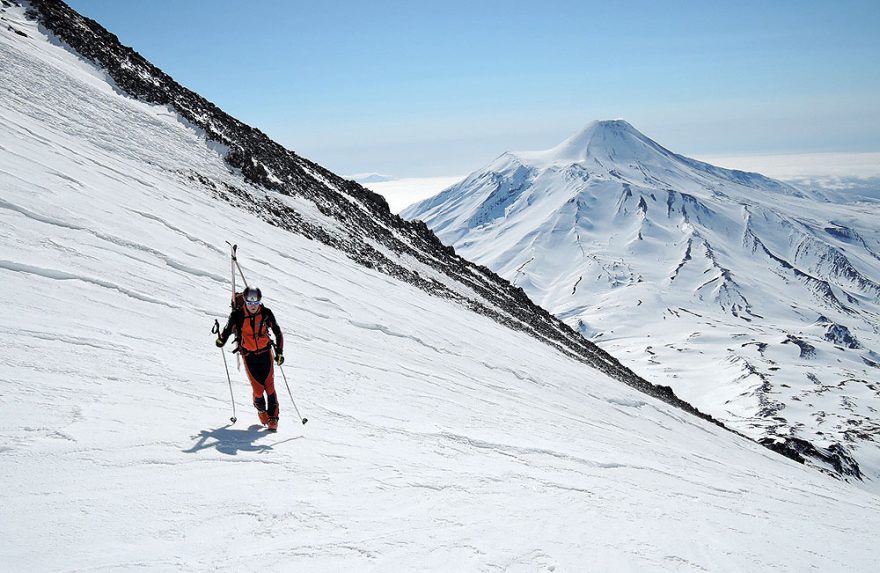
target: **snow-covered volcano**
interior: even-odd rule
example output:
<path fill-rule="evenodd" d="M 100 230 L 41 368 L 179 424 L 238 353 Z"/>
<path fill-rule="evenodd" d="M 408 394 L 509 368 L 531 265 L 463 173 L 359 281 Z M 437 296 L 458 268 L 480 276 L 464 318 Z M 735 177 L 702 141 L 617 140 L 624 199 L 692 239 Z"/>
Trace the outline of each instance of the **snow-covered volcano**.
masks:
<path fill-rule="evenodd" d="M 288 152 L 180 88 L 100 29 L 55 2 L 33 3 L 39 23 L 7 0 L 0 7 L 0 275 L 6 295 L 0 329 L 0 571 L 411 571 L 415 570 L 606 571 L 871 569 L 880 505 L 876 497 L 799 465 L 678 407 L 631 387 L 644 384 L 552 321 L 493 275 L 453 256 L 417 226 L 394 219 L 365 191 Z M 239 423 L 230 427 L 230 388 L 209 326 L 228 309 L 228 261 L 224 239 L 238 243 L 247 279 L 260 286 L 286 334 L 286 376 L 308 426 L 298 424 L 280 375 L 281 429 L 266 435 L 255 424 L 248 385 L 228 354 Z"/>
<path fill-rule="evenodd" d="M 828 470 L 880 482 L 880 450 L 877 445 L 880 403 L 878 319 L 880 315 L 880 234 L 877 203 L 837 204 L 758 174 L 727 170 L 675 154 L 645 136 L 623 120 L 594 122 L 556 147 L 546 151 L 507 153 L 447 190 L 401 212 L 404 218 L 420 219 L 465 257 L 485 265 L 524 289 L 529 296 L 648 379 L 672 386 L 685 399 L 756 439 L 797 449 Z"/>

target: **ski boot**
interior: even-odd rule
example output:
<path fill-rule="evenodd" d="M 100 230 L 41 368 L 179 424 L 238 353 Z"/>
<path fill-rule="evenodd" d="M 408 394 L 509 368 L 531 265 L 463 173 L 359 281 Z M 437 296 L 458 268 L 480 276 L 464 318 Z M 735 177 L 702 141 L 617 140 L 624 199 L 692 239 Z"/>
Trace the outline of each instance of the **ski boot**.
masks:
<path fill-rule="evenodd" d="M 260 422 L 264 426 L 268 424 L 269 420 L 269 415 L 267 411 L 265 410 L 258 410 L 258 415 Z"/>
<path fill-rule="evenodd" d="M 278 424 L 279 418 L 277 417 L 268 417 L 268 421 L 267 425 L 269 431 L 273 432 L 277 431 Z"/>

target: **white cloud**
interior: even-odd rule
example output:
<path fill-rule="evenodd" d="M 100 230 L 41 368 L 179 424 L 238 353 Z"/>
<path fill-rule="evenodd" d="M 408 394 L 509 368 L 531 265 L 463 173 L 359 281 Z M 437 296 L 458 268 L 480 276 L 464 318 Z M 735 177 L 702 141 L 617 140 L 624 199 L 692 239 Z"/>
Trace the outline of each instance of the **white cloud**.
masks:
<path fill-rule="evenodd" d="M 736 156 L 699 156 L 698 159 L 723 167 L 760 173 L 767 176 L 785 181 L 799 187 L 822 192 L 829 201 L 838 202 L 873 200 L 880 200 L 880 153 L 815 153 L 776 155 Z"/>
<path fill-rule="evenodd" d="M 808 153 L 804 154 L 737 156 L 696 156 L 697 159 L 722 167 L 760 173 L 769 177 L 785 180 L 792 180 L 833 177 L 848 178 L 869 178 L 880 177 L 880 153 Z"/>
<path fill-rule="evenodd" d="M 442 176 L 444 177 L 407 178 L 389 181 L 370 183 L 366 186 L 371 190 L 384 196 L 388 203 L 392 213 L 398 213 L 408 206 L 416 202 L 432 196 L 463 179 L 463 176 Z"/>

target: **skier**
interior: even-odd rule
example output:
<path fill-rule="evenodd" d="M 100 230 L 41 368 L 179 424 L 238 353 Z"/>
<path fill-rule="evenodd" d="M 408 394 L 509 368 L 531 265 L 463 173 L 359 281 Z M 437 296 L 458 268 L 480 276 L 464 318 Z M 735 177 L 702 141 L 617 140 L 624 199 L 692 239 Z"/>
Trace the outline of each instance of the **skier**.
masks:
<path fill-rule="evenodd" d="M 223 347 L 231 334 L 235 332 L 237 347 L 234 351 L 240 352 L 245 364 L 245 369 L 253 391 L 253 403 L 257 411 L 261 423 L 267 426 L 270 431 L 277 430 L 279 415 L 279 407 L 274 384 L 273 343 L 268 334 L 270 327 L 275 337 L 275 345 L 274 362 L 280 366 L 284 362 L 282 333 L 271 310 L 262 304 L 262 294 L 259 288 L 249 286 L 239 295 L 226 324 L 216 340 L 217 347 Z"/>

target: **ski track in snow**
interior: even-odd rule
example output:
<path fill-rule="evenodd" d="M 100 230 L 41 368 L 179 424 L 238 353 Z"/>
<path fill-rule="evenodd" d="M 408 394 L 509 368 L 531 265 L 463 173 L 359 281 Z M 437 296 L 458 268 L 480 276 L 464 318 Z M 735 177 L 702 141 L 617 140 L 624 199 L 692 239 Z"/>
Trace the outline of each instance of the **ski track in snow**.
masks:
<path fill-rule="evenodd" d="M 384 275 L 355 265 L 342 253 L 276 228 L 211 196 L 210 191 L 178 175 L 188 170 L 243 186 L 208 146 L 166 110 L 121 97 L 83 62 L 50 43 L 13 8 L 3 12 L 28 39 L 0 28 L 0 191 L 0 275 L 14 311 L 0 314 L 0 566 L 8 571 L 194 571 L 293 570 L 644 571 L 871 570 L 876 557 L 874 532 L 880 527 L 878 498 L 820 475 L 586 368 L 533 339 Z M 230 426 L 229 386 L 209 328 L 228 311 L 226 239 L 237 242 L 248 279 L 261 286 L 286 335 L 285 372 L 307 426 L 296 421 L 280 372 L 275 374 L 283 418 L 277 435 L 258 430 L 244 374 L 227 353 L 239 422 Z"/>

